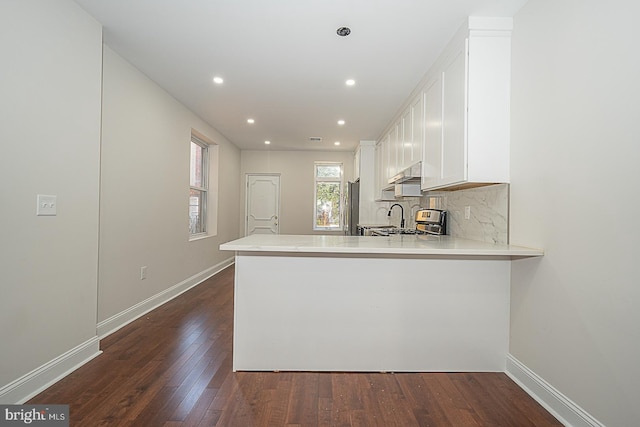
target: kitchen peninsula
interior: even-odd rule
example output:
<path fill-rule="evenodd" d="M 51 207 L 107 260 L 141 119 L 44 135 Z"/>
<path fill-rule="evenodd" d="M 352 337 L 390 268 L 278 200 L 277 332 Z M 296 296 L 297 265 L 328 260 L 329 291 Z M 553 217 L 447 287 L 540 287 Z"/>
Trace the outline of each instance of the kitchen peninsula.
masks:
<path fill-rule="evenodd" d="M 512 259 L 543 256 L 541 250 L 460 239 L 449 236 L 401 235 L 387 237 L 304 235 L 253 235 L 220 245 L 220 250 L 236 251 L 233 370 L 286 371 L 504 371 L 508 349 L 509 324 L 510 263 Z"/>

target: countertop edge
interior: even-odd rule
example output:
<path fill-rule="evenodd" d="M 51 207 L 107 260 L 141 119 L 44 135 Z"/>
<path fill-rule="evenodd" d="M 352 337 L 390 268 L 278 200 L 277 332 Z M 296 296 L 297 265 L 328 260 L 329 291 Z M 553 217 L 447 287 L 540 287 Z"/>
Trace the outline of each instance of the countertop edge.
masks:
<path fill-rule="evenodd" d="M 270 243 L 252 244 L 240 242 L 243 238 L 220 245 L 220 250 L 240 252 L 261 252 L 298 254 L 367 255 L 383 256 L 387 255 L 396 256 L 400 255 L 417 256 L 450 256 L 504 258 L 514 259 L 545 256 L 543 250 L 519 246 L 503 245 L 492 246 L 484 242 L 461 239 L 450 238 L 446 241 L 450 244 L 460 243 L 467 247 L 456 248 L 446 247 L 437 247 L 438 242 L 433 243 L 436 247 L 405 247 L 399 246 L 391 247 L 383 246 L 384 237 L 375 237 L 380 242 L 380 246 L 376 247 L 366 246 L 362 247 L 358 246 L 330 245 L 331 244 L 315 245 L 309 244 L 299 245 L 288 242 L 277 244 Z"/>

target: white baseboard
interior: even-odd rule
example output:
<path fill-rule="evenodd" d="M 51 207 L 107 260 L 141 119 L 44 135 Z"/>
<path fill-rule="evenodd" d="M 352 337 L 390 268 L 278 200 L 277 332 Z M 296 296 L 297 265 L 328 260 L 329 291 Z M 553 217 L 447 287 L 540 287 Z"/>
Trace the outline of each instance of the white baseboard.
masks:
<path fill-rule="evenodd" d="M 109 318 L 102 321 L 97 324 L 97 335 L 102 339 L 156 308 L 169 301 L 216 274 L 225 268 L 234 263 L 235 258 L 231 257 L 224 261 L 195 275 L 194 275 L 179 283 Z"/>
<path fill-rule="evenodd" d="M 102 322 L 97 324 L 97 335 L 10 383 L 0 388 L 0 404 L 21 404 L 27 401 L 61 379 L 102 353 L 99 346 L 100 340 L 141 316 L 172 299 L 214 275 L 235 262 L 236 258 L 232 257 L 175 285 L 168 289 Z"/>
<path fill-rule="evenodd" d="M 524 390 L 553 415 L 564 425 L 570 427 L 606 427 L 588 413 L 523 364 L 512 355 L 508 353 L 506 374 Z"/>
<path fill-rule="evenodd" d="M 23 376 L 8 384 L 0 388 L 0 404 L 22 404 L 64 377 L 102 353 L 99 348 L 99 338 L 95 336 Z"/>

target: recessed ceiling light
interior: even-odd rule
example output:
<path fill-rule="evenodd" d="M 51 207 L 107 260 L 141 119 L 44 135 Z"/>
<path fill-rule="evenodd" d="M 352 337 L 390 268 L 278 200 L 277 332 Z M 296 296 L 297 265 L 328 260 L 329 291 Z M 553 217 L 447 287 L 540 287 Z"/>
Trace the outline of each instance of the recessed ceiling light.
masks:
<path fill-rule="evenodd" d="M 249 118 L 248 120 L 247 118 L 247 123 L 252 124 L 256 123 L 255 122 L 255 120 L 251 118 Z"/>
<path fill-rule="evenodd" d="M 264 144 L 268 145 L 271 144 L 271 141 L 267 140 L 263 142 L 265 143 Z"/>
<path fill-rule="evenodd" d="M 345 121 L 343 120 L 338 120 L 338 125 L 344 125 L 345 123 Z"/>
<path fill-rule="evenodd" d="M 345 81 L 346 85 L 351 86 L 355 85 L 355 80 L 351 79 L 349 79 Z"/>
<path fill-rule="evenodd" d="M 213 78 L 213 82 L 217 84 L 221 84 L 225 81 L 220 77 L 217 76 Z"/>
<path fill-rule="evenodd" d="M 341 142 L 338 141 L 334 142 L 335 147 L 336 146 L 339 146 L 341 144 L 339 143 Z"/>

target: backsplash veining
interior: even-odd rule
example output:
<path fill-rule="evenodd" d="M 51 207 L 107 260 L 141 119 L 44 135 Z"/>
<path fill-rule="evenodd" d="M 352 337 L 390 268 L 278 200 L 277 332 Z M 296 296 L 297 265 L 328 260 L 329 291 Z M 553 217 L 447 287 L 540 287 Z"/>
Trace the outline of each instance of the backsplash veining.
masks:
<path fill-rule="evenodd" d="M 508 244 L 509 184 L 498 184 L 489 186 L 449 192 L 431 192 L 422 198 L 421 204 L 425 207 L 444 209 L 448 211 L 448 234 L 456 237 L 493 243 Z M 468 205 L 470 209 L 470 218 L 465 220 L 465 209 Z"/>
<path fill-rule="evenodd" d="M 400 226 L 401 212 L 399 208 L 393 209 L 391 217 L 387 216 L 390 205 L 397 202 L 404 207 L 405 228 L 415 228 L 415 214 L 418 209 L 425 208 L 443 209 L 448 211 L 448 227 L 447 234 L 456 237 L 493 243 L 508 244 L 508 222 L 509 184 L 498 184 L 488 186 L 456 191 L 433 191 L 422 197 L 406 197 L 393 202 L 381 203 L 373 214 L 373 224 Z M 466 206 L 470 206 L 470 217 L 467 221 L 464 216 Z"/>

